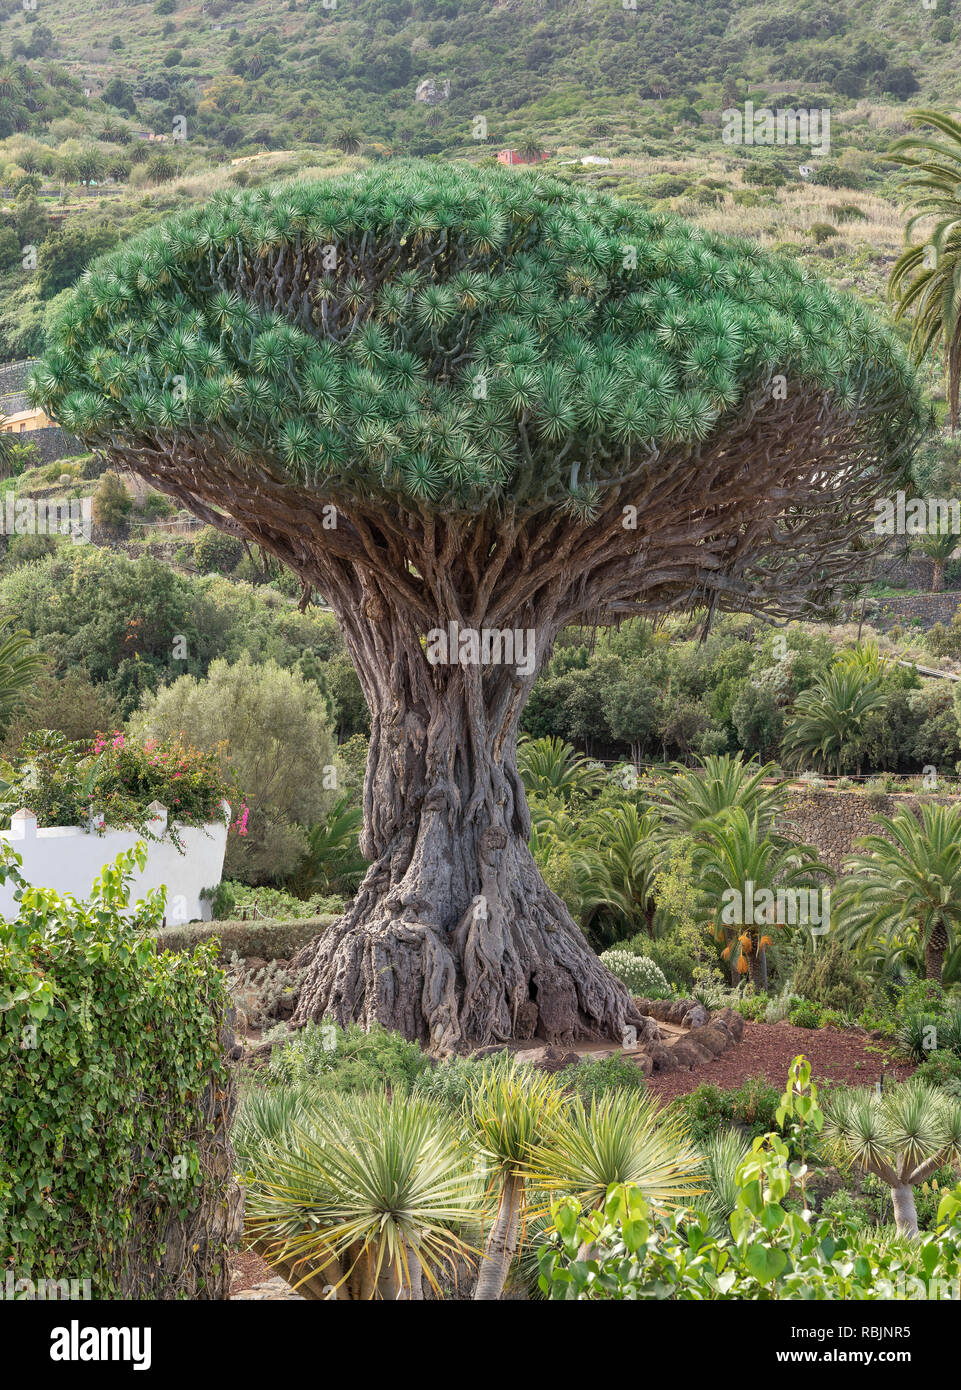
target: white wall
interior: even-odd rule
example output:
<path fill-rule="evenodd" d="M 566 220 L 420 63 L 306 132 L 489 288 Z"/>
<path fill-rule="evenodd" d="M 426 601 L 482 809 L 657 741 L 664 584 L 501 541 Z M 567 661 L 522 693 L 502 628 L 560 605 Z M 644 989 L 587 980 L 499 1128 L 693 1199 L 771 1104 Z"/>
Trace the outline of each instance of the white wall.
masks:
<path fill-rule="evenodd" d="M 77 827 L 38 828 L 35 814 L 21 809 L 11 817 L 11 829 L 0 834 L 23 859 L 20 872 L 30 884 L 85 899 L 105 864 L 112 863 L 121 852 L 133 848 L 140 837 L 135 831 L 107 829 L 100 834 Z M 224 820 L 203 827 L 177 826 L 183 852 L 168 838 L 147 841 L 147 861 L 144 871 L 136 870 L 131 880 L 130 903 L 134 903 L 152 889 L 167 885 L 166 921 L 168 925 L 209 918 L 209 903 L 201 903 L 200 890 L 215 887 L 221 881 L 231 807 L 224 801 Z M 20 910 L 14 900 L 15 883 L 0 884 L 0 916 L 12 920 Z M 149 808 L 153 833 L 160 836 L 167 827 L 167 811 L 154 802 Z"/>

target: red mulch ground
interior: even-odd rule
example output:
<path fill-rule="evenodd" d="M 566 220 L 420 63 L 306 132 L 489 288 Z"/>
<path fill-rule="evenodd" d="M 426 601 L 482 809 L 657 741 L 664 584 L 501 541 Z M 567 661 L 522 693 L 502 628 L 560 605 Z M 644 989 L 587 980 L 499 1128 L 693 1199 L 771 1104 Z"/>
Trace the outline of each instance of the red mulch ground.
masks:
<path fill-rule="evenodd" d="M 784 1087 L 790 1063 L 801 1053 L 811 1061 L 813 1079 L 817 1082 L 833 1081 L 864 1085 L 876 1082 L 881 1074 L 903 1080 L 915 1070 L 914 1065 L 896 1062 L 890 1046 L 858 1032 L 828 1028 L 813 1030 L 793 1026 L 787 1023 L 769 1024 L 746 1022 L 742 1041 L 729 1049 L 719 1057 L 690 1071 L 656 1073 L 648 1079 L 648 1089 L 664 1102 L 691 1091 L 701 1084 L 714 1084 L 726 1089 L 739 1086 L 746 1079 L 762 1076 L 775 1085 Z"/>
<path fill-rule="evenodd" d="M 231 1276 L 230 1293 L 235 1294 L 250 1288 L 257 1284 L 265 1282 L 275 1276 L 275 1271 L 264 1262 L 258 1255 L 251 1251 L 232 1254 L 230 1260 Z"/>

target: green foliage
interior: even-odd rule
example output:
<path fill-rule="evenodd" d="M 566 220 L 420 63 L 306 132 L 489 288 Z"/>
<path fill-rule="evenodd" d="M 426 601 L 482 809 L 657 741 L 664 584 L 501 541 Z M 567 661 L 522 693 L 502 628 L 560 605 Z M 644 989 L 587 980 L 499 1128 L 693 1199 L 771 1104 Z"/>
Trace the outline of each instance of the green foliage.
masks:
<path fill-rule="evenodd" d="M 811 1300 L 900 1300 L 935 1297 L 955 1283 L 961 1264 L 961 1191 L 943 1195 L 939 1204 L 937 1237 L 927 1237 L 917 1248 L 858 1231 L 856 1223 L 831 1216 L 818 1219 L 784 1207 L 793 1185 L 786 1146 L 774 1134 L 758 1140 L 738 1170 L 737 1206 L 731 1217 L 731 1236 L 711 1234 L 712 1216 L 706 1212 L 657 1212 L 632 1185 L 613 1185 L 602 1208 L 583 1216 L 576 1200 L 565 1197 L 551 1209 L 558 1237 L 540 1247 L 540 1288 L 552 1300 L 761 1300 L 789 1298 Z"/>
<path fill-rule="evenodd" d="M 212 572 L 228 573 L 235 568 L 243 553 L 243 544 L 241 540 L 211 526 L 206 526 L 198 535 L 194 543 L 194 559 L 198 569 L 204 574 Z"/>
<path fill-rule="evenodd" d="M 674 1102 L 687 1123 L 695 1140 L 702 1141 L 725 1126 L 734 1125 L 746 1131 L 749 1136 L 756 1137 L 774 1128 L 776 1112 L 780 1099 L 780 1092 L 762 1077 L 750 1078 L 735 1089 L 723 1089 L 713 1084 L 702 1084 L 687 1095 Z"/>
<path fill-rule="evenodd" d="M 792 988 L 795 993 L 824 1009 L 836 1010 L 855 1018 L 872 998 L 872 986 L 864 971 L 856 968 L 849 950 L 833 936 L 819 939 L 816 949 L 800 952 L 795 960 L 792 971 Z"/>
<path fill-rule="evenodd" d="M 626 950 L 611 949 L 604 952 L 600 958 L 603 964 L 616 976 L 626 984 L 634 996 L 654 999 L 671 997 L 670 987 L 663 973 L 653 960 L 646 956 L 632 953 Z"/>
<path fill-rule="evenodd" d="M 108 471 L 103 474 L 92 499 L 93 519 L 98 526 L 114 533 L 118 532 L 126 520 L 133 504 L 132 498 L 125 484 L 115 473 Z"/>
<path fill-rule="evenodd" d="M 217 756 L 177 743 L 136 743 L 120 734 L 72 743 L 60 733 L 42 730 L 28 736 L 22 744 L 17 766 L 1 765 L 5 780 L 0 798 L 0 813 L 7 822 L 14 811 L 25 806 L 34 811 L 40 826 L 87 826 L 94 815 L 104 816 L 104 828 L 132 827 L 148 838 L 158 835 L 147 808 L 155 801 L 167 809 L 168 821 L 164 834 L 176 840 L 176 823 L 201 826 L 223 820 L 222 802 L 232 790 Z"/>
<path fill-rule="evenodd" d="M 147 931 L 160 925 L 164 898 L 155 893 L 128 918 L 121 916 L 135 863 L 143 863 L 143 846 L 104 868 L 87 903 L 60 897 L 50 890 L 23 887 L 20 924 L 0 923 L 0 1148 L 5 1156 L 0 1181 L 0 1262 L 37 1278 L 90 1277 L 94 1298 L 118 1298 L 131 1268 L 157 1267 L 166 1220 L 222 1195 L 226 1178 L 216 1178 L 202 1161 L 206 1136 L 201 1118 L 204 1089 L 229 1084 L 217 1036 L 226 1006 L 222 978 L 210 947 L 177 956 L 155 954 Z M 156 1287 L 126 1296 L 169 1297 L 172 1291 Z"/>
<path fill-rule="evenodd" d="M 334 895 L 314 894 L 304 899 L 284 890 L 267 887 L 252 887 L 244 883 L 223 879 L 218 886 L 211 903 L 212 918 L 216 921 L 243 918 L 247 916 L 279 922 L 326 916 L 338 916 L 343 910 L 343 899 Z"/>
<path fill-rule="evenodd" d="M 784 755 L 796 765 L 839 774 L 844 771 L 860 771 L 863 758 L 864 735 L 867 718 L 874 711 L 883 710 L 888 698 L 881 688 L 879 681 L 862 668 L 838 662 L 818 678 L 813 685 L 798 695 L 792 713 L 785 726 Z"/>
<path fill-rule="evenodd" d="M 808 1029 L 819 1029 L 823 1023 L 823 1017 L 821 1007 L 816 1003 L 807 999 L 803 999 L 790 1010 L 788 1017 L 791 1025 Z"/>
<path fill-rule="evenodd" d="M 308 849 L 307 827 L 318 822 L 333 802 L 334 748 L 326 713 L 313 685 L 296 672 L 282 670 L 274 661 L 258 664 L 246 656 L 231 665 L 221 659 L 212 663 L 207 680 L 184 676 L 148 698 L 130 724 L 141 736 L 167 739 L 180 733 L 195 746 L 208 751 L 222 750 L 226 765 L 241 788 L 250 814 L 243 822 L 243 808 L 234 808 L 245 834 L 230 839 L 224 873 L 254 883 L 285 878 L 297 869 Z"/>
<path fill-rule="evenodd" d="M 619 1053 L 594 1061 L 587 1057 L 565 1068 L 557 1074 L 558 1084 L 578 1096 L 588 1107 L 595 1098 L 600 1099 L 609 1094 L 625 1091 L 642 1091 L 646 1084 L 643 1070 L 630 1058 Z"/>
<path fill-rule="evenodd" d="M 308 1024 L 272 1053 L 266 1077 L 273 1084 L 290 1085 L 308 1081 L 316 1088 L 325 1092 L 358 1093 L 385 1087 L 402 1095 L 408 1094 L 419 1075 L 431 1067 L 432 1063 L 415 1042 L 408 1041 L 401 1034 L 385 1030 L 373 1023 L 368 1031 L 354 1023 L 345 1029 L 325 1020 L 322 1024 Z"/>
<path fill-rule="evenodd" d="M 444 511 L 476 509 L 520 489 L 533 505 L 588 519 L 596 515 L 611 471 L 590 440 L 668 444 L 703 440 L 774 362 L 805 390 L 854 401 L 854 370 L 861 399 L 885 403 L 884 412 L 859 411 L 864 446 L 892 458 L 917 431 L 920 418 L 915 386 L 893 338 L 858 305 L 808 279 L 798 263 L 770 260 L 751 243 L 729 240 L 591 193 L 540 171 L 522 175 L 477 166 L 391 163 L 336 181 L 291 183 L 264 197 L 248 189 L 221 194 L 97 261 L 55 323 L 50 351 L 29 386 L 33 399 L 91 445 L 225 448 L 242 459 L 268 458 L 293 480 L 345 505 L 358 486 L 388 502 L 413 501 Z M 224 285 L 247 265 L 298 257 L 307 225 L 311 258 L 331 236 L 355 272 L 336 279 L 318 274 L 329 330 L 321 342 L 290 320 L 290 293 L 252 303 Z M 570 476 L 553 466 L 561 446 L 583 462 Z M 534 465 L 520 472 L 522 415 Z M 185 393 L 157 385 L 175 375 L 186 378 Z M 451 253 L 437 258 L 438 216 Z M 637 267 L 628 269 L 625 242 L 637 247 Z M 210 276 L 211 256 L 222 267 L 215 282 Z"/>

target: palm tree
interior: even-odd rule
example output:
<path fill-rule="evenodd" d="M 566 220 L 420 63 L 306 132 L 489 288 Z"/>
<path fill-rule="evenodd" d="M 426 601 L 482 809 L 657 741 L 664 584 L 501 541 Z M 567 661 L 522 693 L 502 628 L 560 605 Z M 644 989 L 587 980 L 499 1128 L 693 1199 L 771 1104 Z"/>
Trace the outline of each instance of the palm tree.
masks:
<path fill-rule="evenodd" d="M 911 124 L 932 127 L 934 132 L 906 136 L 894 143 L 889 154 L 908 171 L 900 179 L 900 192 L 913 211 L 905 227 L 905 239 L 910 239 L 919 223 L 933 217 L 934 225 L 921 244 L 910 245 L 899 258 L 890 275 L 889 292 L 897 301 L 895 317 L 900 320 L 913 310 L 910 349 L 915 360 L 920 362 L 931 347 L 939 346 L 944 353 L 951 433 L 957 430 L 961 384 L 961 165 L 961 122 L 937 111 L 916 110 L 907 114 Z"/>
<path fill-rule="evenodd" d="M 945 955 L 961 942 L 961 804 L 948 806 L 926 803 L 921 806 L 921 823 L 906 809 L 899 810 L 893 817 L 879 816 L 874 819 L 885 833 L 868 835 L 855 843 L 867 852 L 847 859 L 835 906 L 839 929 L 845 940 L 856 946 L 890 945 L 913 939 L 924 951 L 926 978 L 942 982 Z"/>
<path fill-rule="evenodd" d="M 810 922 L 810 892 L 818 892 L 820 880 L 830 874 L 830 867 L 818 860 L 811 846 L 788 843 L 765 833 L 757 815 L 751 816 L 738 805 L 703 827 L 701 841 L 695 845 L 694 856 L 702 918 L 713 926 L 717 941 L 725 943 L 722 954 L 731 965 L 734 978 L 748 974 L 756 988 L 767 987 L 767 949 L 773 944 L 776 927 Z M 777 919 L 787 914 L 787 923 Z"/>
<path fill-rule="evenodd" d="M 655 803 L 661 815 L 662 830 L 672 836 L 685 835 L 696 836 L 722 813 L 739 806 L 750 816 L 756 816 L 765 834 L 772 832 L 776 817 L 782 809 L 786 794 L 784 788 L 763 785 L 777 770 L 774 764 L 760 765 L 754 761 L 746 762 L 739 751 L 736 755 L 710 756 L 704 759 L 701 768 L 692 770 L 679 763 L 672 764 L 673 776 L 665 788 L 656 795 Z"/>
<path fill-rule="evenodd" d="M 939 526 L 937 530 L 917 538 L 913 544 L 913 549 L 931 559 L 933 564 L 931 592 L 936 593 L 942 592 L 944 588 L 944 570 L 946 562 L 951 559 L 961 537 L 961 533 L 956 532 L 948 526 Z"/>
<path fill-rule="evenodd" d="M 423 1276 L 436 1291 L 439 1276 L 470 1257 L 471 1250 L 462 1233 L 479 1223 L 484 1200 L 457 1128 L 445 1111 L 429 1101 L 411 1096 L 396 1104 L 384 1093 L 342 1096 L 295 1087 L 259 1091 L 246 1098 L 238 1120 L 235 1148 L 246 1170 L 246 1230 L 258 1252 L 309 1299 L 421 1299 Z"/>
<path fill-rule="evenodd" d="M 333 139 L 334 145 L 346 154 L 357 154 L 361 147 L 361 140 L 356 127 L 349 123 L 345 123 L 337 131 Z"/>
<path fill-rule="evenodd" d="M 559 795 L 566 799 L 574 794 L 589 795 L 600 789 L 604 782 L 603 769 L 590 763 L 568 743 L 559 737 L 550 736 L 537 739 L 526 739 L 519 743 L 517 763 L 520 776 L 527 792 L 541 796 Z"/>
<path fill-rule="evenodd" d="M 311 827 L 307 832 L 308 849 L 296 877 L 298 888 L 306 892 L 318 891 L 333 892 L 346 886 L 356 887 L 357 876 L 363 872 L 366 864 L 359 850 L 358 838 L 363 819 L 362 807 L 350 805 L 351 798 L 349 792 L 340 797 L 330 809 L 323 821 Z"/>
<path fill-rule="evenodd" d="M 20 695 L 47 665 L 47 657 L 34 649 L 30 633 L 24 630 L 8 631 L 15 621 L 11 615 L 0 620 L 0 720 L 12 712 Z"/>
<path fill-rule="evenodd" d="M 654 885 L 658 867 L 659 845 L 656 832 L 659 826 L 659 815 L 652 807 L 641 813 L 632 802 L 600 809 L 583 824 L 583 834 L 575 851 L 575 872 L 583 918 L 582 925 L 588 931 L 599 916 L 612 917 L 632 935 L 640 925 L 653 937 L 656 908 Z"/>
<path fill-rule="evenodd" d="M 564 1103 L 564 1096 L 552 1077 L 513 1064 L 506 1068 L 489 1069 L 473 1087 L 466 1104 L 467 1121 L 476 1146 L 491 1167 L 493 1184 L 497 1193 L 497 1209 L 487 1238 L 474 1296 L 476 1300 L 499 1300 L 517 1245 L 520 1223 L 527 1204 L 528 1183 L 533 1153 L 551 1131 Z"/>
<path fill-rule="evenodd" d="M 853 763 L 860 773 L 862 752 L 861 745 L 867 715 L 886 706 L 888 696 L 881 690 L 879 680 L 851 663 L 840 662 L 834 664 L 809 687 L 798 694 L 791 714 L 786 722 L 783 746 L 786 757 L 793 758 L 798 766 L 806 764 L 818 770 L 839 773 Z"/>
<path fill-rule="evenodd" d="M 918 1239 L 918 1222 L 913 1189 L 946 1163 L 957 1163 L 961 1157 L 961 1100 L 915 1079 L 887 1087 L 880 1096 L 875 1088 L 831 1091 L 824 1099 L 825 1123 L 822 1136 L 828 1149 L 840 1162 L 873 1174 L 891 1189 L 895 1220 L 899 1236 Z"/>

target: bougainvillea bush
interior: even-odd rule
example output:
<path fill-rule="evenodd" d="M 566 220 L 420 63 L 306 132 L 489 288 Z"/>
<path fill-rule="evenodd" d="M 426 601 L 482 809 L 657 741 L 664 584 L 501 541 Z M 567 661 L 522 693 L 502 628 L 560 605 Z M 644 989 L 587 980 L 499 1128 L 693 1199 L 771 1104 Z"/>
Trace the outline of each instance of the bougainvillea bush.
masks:
<path fill-rule="evenodd" d="M 147 809 L 154 801 L 168 809 L 168 834 L 175 824 L 204 825 L 223 818 L 222 802 L 235 796 L 216 753 L 202 752 L 178 743 L 134 742 L 121 733 L 99 736 L 91 742 L 68 740 L 53 731 L 42 731 L 25 738 L 17 765 L 0 764 L 0 775 L 5 782 L 0 809 L 7 824 L 13 811 L 26 806 L 36 814 L 40 826 L 87 826 L 93 817 L 103 816 L 105 826 L 115 828 L 130 827 L 147 836 L 153 835 Z"/>
<path fill-rule="evenodd" d="M 22 910 L 17 923 L 0 921 L 0 1267 L 14 1270 L 16 1279 L 89 1281 L 91 1298 L 226 1297 L 226 1251 L 239 1219 L 240 1196 L 232 1177 L 233 1158 L 226 1135 L 233 1095 L 224 1053 L 225 986 L 212 942 L 189 952 L 157 954 L 149 930 L 160 928 L 165 894 L 157 889 L 125 920 L 131 874 L 146 861 L 143 843 L 104 868 L 86 903 L 22 883 L 9 848 L 0 879 L 19 879 Z"/>

